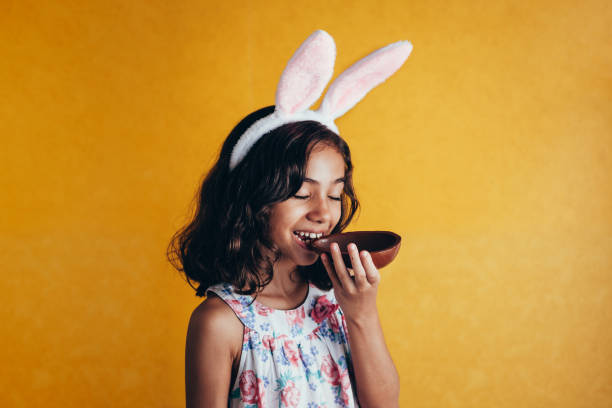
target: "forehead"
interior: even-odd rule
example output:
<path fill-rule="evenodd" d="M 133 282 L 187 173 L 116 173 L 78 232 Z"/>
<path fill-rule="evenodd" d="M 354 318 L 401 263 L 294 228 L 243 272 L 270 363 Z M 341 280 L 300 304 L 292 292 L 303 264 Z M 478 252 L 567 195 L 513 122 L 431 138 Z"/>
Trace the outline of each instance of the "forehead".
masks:
<path fill-rule="evenodd" d="M 333 182 L 340 178 L 343 178 L 345 174 L 345 164 L 343 156 L 338 151 L 336 148 L 324 144 L 320 144 L 313 147 L 313 148 L 309 156 L 306 168 L 306 178 L 325 183 Z"/>

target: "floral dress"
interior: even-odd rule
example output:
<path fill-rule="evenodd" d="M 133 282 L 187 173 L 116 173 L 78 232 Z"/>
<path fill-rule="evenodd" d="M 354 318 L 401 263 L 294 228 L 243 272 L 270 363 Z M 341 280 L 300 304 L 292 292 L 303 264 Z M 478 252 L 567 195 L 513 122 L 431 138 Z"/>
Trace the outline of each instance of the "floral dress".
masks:
<path fill-rule="evenodd" d="M 279 310 L 264 306 L 250 296 L 237 294 L 231 285 L 226 283 L 210 286 L 207 291 L 212 291 L 228 304 L 244 325 L 243 343 L 238 372 L 229 397 L 229 408 L 259 408 L 294 407 L 307 408 L 358 407 L 355 391 L 346 324 L 343 314 L 336 301 L 333 290 L 323 291 L 311 284 L 305 303 L 293 310 Z"/>

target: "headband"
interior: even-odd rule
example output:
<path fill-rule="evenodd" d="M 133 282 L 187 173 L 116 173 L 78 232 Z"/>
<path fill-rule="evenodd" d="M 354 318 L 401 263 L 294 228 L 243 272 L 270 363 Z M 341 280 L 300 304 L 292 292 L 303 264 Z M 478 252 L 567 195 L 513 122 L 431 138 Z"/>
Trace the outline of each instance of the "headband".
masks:
<path fill-rule="evenodd" d="M 412 44 L 407 41 L 399 41 L 377 50 L 355 63 L 335 79 L 329 88 L 318 110 L 314 111 L 307 109 L 318 100 L 332 76 L 336 53 L 334 39 L 323 30 L 317 30 L 307 38 L 290 59 L 281 76 L 276 91 L 274 112 L 256 121 L 241 135 L 233 149 L 230 160 L 230 171 L 237 166 L 256 142 L 265 134 L 285 124 L 302 121 L 317 121 L 335 133 L 339 133 L 334 121 L 353 107 L 372 89 L 383 82 L 400 68 L 412 51 Z"/>

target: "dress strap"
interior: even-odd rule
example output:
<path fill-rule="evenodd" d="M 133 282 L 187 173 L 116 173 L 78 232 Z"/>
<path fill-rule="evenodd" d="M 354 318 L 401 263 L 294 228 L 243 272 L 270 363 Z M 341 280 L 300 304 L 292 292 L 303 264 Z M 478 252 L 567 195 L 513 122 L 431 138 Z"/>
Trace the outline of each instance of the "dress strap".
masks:
<path fill-rule="evenodd" d="M 206 291 L 206 297 L 210 291 L 214 293 L 218 296 L 232 309 L 244 326 L 257 331 L 255 313 L 256 306 L 252 300 L 254 300 L 249 296 L 235 293 L 231 284 L 225 283 L 220 283 L 209 287 Z"/>

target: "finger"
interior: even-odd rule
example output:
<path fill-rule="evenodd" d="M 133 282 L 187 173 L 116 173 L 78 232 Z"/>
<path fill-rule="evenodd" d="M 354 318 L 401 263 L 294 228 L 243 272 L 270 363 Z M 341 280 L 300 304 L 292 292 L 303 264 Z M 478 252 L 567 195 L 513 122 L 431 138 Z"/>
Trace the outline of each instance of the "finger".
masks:
<path fill-rule="evenodd" d="M 344 289 L 347 290 L 354 288 L 354 284 L 350 276 L 344 263 L 340 249 L 337 243 L 332 243 L 330 247 L 334 267 L 336 274 Z"/>
<path fill-rule="evenodd" d="M 366 277 L 366 273 L 362 264 L 357 246 L 353 243 L 350 243 L 347 247 L 351 261 L 352 267 L 354 274 L 355 284 L 358 289 L 362 289 L 370 285 L 369 284 Z"/>
<path fill-rule="evenodd" d="M 335 271 L 333 267 L 331 266 L 329 258 L 324 252 L 322 255 L 321 253 L 321 259 L 324 266 L 326 270 L 334 288 L 341 288 L 342 286 L 340 281 L 339 281 Z"/>
<path fill-rule="evenodd" d="M 361 251 L 361 257 L 363 264 L 365 268 L 365 273 L 367 281 L 372 285 L 376 285 L 380 280 L 380 274 L 378 270 L 374 264 L 371 255 L 366 251 Z"/>

